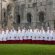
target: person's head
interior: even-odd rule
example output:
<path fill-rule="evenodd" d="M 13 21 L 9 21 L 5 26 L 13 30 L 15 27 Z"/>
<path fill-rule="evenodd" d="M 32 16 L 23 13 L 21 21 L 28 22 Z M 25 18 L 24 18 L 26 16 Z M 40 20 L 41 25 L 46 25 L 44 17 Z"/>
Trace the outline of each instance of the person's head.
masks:
<path fill-rule="evenodd" d="M 47 30 L 50 30 L 50 27 L 47 27 Z"/>
<path fill-rule="evenodd" d="M 21 27 L 18 27 L 18 31 L 20 28 Z"/>
<path fill-rule="evenodd" d="M 9 30 L 7 27 L 6 30 Z"/>
<path fill-rule="evenodd" d="M 44 30 L 43 26 L 42 25 L 41 30 Z"/>

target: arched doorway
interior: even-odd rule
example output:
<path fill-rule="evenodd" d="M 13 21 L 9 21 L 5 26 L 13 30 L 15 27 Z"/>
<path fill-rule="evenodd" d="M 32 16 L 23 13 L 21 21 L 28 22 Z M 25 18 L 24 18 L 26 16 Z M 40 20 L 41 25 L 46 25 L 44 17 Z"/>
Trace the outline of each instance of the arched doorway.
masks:
<path fill-rule="evenodd" d="M 40 11 L 42 12 L 39 12 L 39 20 L 42 24 L 44 21 L 44 12 Z"/>
<path fill-rule="evenodd" d="M 20 24 L 20 15 L 17 15 L 17 19 L 16 20 L 17 24 Z"/>
<path fill-rule="evenodd" d="M 44 23 L 45 17 L 44 18 L 45 14 L 42 10 L 40 13 L 39 11 L 39 18 L 40 24 L 39 25 L 41 29 L 41 27 L 45 28 L 45 21 Z"/>
<path fill-rule="evenodd" d="M 31 13 L 27 13 L 27 19 L 28 23 L 31 23 Z"/>

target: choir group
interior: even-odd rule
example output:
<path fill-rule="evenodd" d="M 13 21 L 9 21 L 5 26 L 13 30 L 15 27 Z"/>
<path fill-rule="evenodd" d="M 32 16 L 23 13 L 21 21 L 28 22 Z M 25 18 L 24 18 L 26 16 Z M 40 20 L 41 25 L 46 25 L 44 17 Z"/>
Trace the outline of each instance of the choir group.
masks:
<path fill-rule="evenodd" d="M 29 39 L 34 40 L 44 40 L 51 41 L 55 41 L 55 31 L 53 30 L 46 29 L 48 30 L 46 31 L 42 28 L 41 30 L 36 28 L 34 29 L 29 28 L 31 29 L 27 29 L 23 28 L 23 29 L 18 28 L 18 30 L 16 30 L 13 28 L 9 30 L 8 27 L 6 30 L 2 29 L 0 31 L 0 41 L 15 40 L 31 40 Z"/>

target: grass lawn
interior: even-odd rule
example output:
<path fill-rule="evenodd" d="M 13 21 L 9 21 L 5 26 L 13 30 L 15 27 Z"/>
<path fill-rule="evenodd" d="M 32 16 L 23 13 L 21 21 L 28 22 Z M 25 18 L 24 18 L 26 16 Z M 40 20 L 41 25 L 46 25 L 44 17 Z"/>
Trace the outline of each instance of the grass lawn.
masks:
<path fill-rule="evenodd" d="M 0 44 L 0 55 L 55 55 L 55 45 L 41 45 L 29 44 Z"/>

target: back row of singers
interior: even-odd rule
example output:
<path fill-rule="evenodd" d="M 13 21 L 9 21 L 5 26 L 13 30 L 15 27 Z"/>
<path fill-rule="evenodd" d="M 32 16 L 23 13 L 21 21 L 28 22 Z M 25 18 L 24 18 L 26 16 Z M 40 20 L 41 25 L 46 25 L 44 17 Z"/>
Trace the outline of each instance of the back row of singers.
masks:
<path fill-rule="evenodd" d="M 36 28 L 37 29 L 30 29 L 32 28 L 28 29 L 25 29 L 25 28 L 21 30 L 19 27 L 18 30 L 15 30 L 14 28 L 10 30 L 7 28 L 6 30 L 2 29 L 1 31 L 0 29 L 0 41 L 15 40 L 31 40 L 29 39 L 34 40 L 46 40 L 51 41 L 51 40 L 55 41 L 55 31 L 54 30 L 50 30 L 48 28 L 46 32 L 43 28 L 40 30 Z"/>

